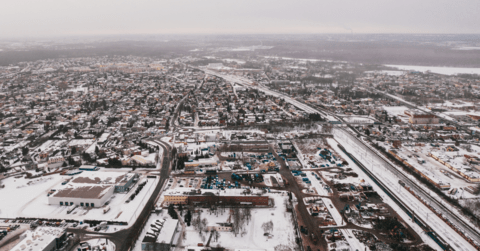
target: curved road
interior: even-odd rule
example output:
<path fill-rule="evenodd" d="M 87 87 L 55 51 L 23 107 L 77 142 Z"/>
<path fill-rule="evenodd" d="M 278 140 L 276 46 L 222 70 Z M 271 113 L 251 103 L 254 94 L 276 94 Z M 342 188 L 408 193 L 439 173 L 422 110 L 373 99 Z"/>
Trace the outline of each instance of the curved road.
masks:
<path fill-rule="evenodd" d="M 94 232 L 82 229 L 72 228 L 68 228 L 67 232 L 76 234 L 80 237 L 81 241 L 92 239 L 101 238 L 107 239 L 115 243 L 116 247 L 116 251 L 127 251 L 131 250 L 150 215 L 152 209 L 154 209 L 156 200 L 159 195 L 164 184 L 170 173 L 171 151 L 171 146 L 163 142 L 156 140 L 152 140 L 155 142 L 161 147 L 163 148 L 163 158 L 162 165 L 159 177 L 160 179 L 151 196 L 145 205 L 145 206 L 136 220 L 131 227 L 112 233 L 104 233 Z"/>

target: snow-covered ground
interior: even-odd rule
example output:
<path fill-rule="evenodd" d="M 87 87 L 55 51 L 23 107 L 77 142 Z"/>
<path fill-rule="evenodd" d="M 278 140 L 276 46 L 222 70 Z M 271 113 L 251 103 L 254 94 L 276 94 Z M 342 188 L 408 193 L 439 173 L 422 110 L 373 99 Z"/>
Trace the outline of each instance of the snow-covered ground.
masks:
<path fill-rule="evenodd" d="M 63 179 L 59 174 L 47 176 L 34 179 L 30 179 L 10 177 L 2 180 L 2 184 L 6 187 L 0 189 L 0 218 L 14 218 L 21 215 L 18 214 L 22 209 L 28 205 L 32 205 L 33 201 L 40 197 L 43 199 L 45 204 L 47 203 L 47 191 L 59 184 Z"/>
<path fill-rule="evenodd" d="M 340 229 L 340 230 L 345 238 L 349 244 L 352 250 L 371 250 L 367 247 L 356 238 L 352 231 L 352 229 Z"/>
<path fill-rule="evenodd" d="M 326 189 L 325 188 L 325 184 L 322 179 L 318 180 L 317 179 L 310 171 L 306 171 L 307 179 L 308 177 L 311 182 L 311 185 L 315 188 L 318 194 L 322 196 L 328 196 L 330 195 Z"/>
<path fill-rule="evenodd" d="M 430 71 L 434 73 L 436 73 L 446 75 L 465 74 L 480 74 L 480 68 L 469 68 L 447 67 L 441 67 L 425 66 L 403 65 L 386 65 L 386 66 L 399 69 L 402 70 L 410 70 L 423 72 Z"/>
<path fill-rule="evenodd" d="M 335 206 L 333 204 L 331 200 L 327 198 L 322 198 L 322 200 L 329 212 L 332 217 L 336 223 L 336 226 L 341 227 L 339 226 L 344 226 L 348 223 L 345 221 L 344 221 L 342 216 Z M 327 226 L 324 228 L 331 228 L 331 226 Z"/>
<path fill-rule="evenodd" d="M 292 215 L 286 211 L 286 207 L 285 203 L 288 196 L 283 194 L 268 193 L 267 195 L 275 200 L 275 208 L 253 208 L 251 212 L 252 218 L 248 225 L 245 226 L 245 235 L 239 234 L 235 237 L 234 233 L 230 232 L 220 232 L 220 237 L 217 242 L 211 241 L 210 245 L 213 246 L 219 245 L 228 249 L 262 249 L 271 250 L 278 245 L 286 245 L 292 248 L 296 246 L 295 241 L 294 227 L 291 219 Z M 182 241 L 184 246 L 197 246 L 198 242 L 206 244 L 208 240 L 208 236 L 203 240 L 193 226 L 187 227 L 186 240 Z M 217 216 L 210 214 L 205 210 L 201 215 L 202 218 L 206 218 L 210 226 L 217 222 L 226 222 L 229 216 L 228 208 L 224 213 Z M 264 232 L 262 228 L 262 224 L 271 220 L 273 223 L 273 231 L 271 231 L 271 237 L 264 236 Z"/>
<path fill-rule="evenodd" d="M 383 106 L 382 109 L 383 109 L 391 116 L 398 116 L 402 115 L 404 116 L 407 114 L 403 113 L 408 110 L 409 110 L 409 108 L 405 106 Z"/>
<path fill-rule="evenodd" d="M 373 74 L 380 74 L 392 76 L 400 76 L 405 74 L 405 72 L 403 71 L 384 70 L 380 70 L 382 71 L 367 71 L 364 73 L 370 74 L 368 73 Z"/>
<path fill-rule="evenodd" d="M 263 176 L 265 185 L 269 187 L 272 187 L 273 185 L 271 179 L 271 177 L 275 178 L 277 176 L 273 174 L 264 174 Z"/>
<path fill-rule="evenodd" d="M 376 121 L 373 118 L 360 116 L 347 116 L 349 117 L 344 117 L 344 120 L 350 123 L 372 123 L 372 124 Z"/>

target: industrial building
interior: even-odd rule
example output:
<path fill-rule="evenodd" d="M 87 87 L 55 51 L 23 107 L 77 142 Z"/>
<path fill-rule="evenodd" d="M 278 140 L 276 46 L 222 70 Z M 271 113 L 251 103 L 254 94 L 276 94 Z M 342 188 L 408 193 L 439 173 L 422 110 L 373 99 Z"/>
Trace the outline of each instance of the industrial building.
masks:
<path fill-rule="evenodd" d="M 15 251 L 22 251 L 26 250 L 31 251 L 50 251 L 57 250 L 62 247 L 64 242 L 66 239 L 66 232 L 63 228 L 49 227 L 39 227 L 34 230 L 29 230 L 24 233 L 20 236 L 21 241 L 10 250 Z"/>
<path fill-rule="evenodd" d="M 409 123 L 414 124 L 438 124 L 439 122 L 439 118 L 436 116 L 432 114 L 428 114 L 416 112 L 414 111 L 408 110 L 404 112 L 404 113 L 410 117 L 409 119 Z"/>
<path fill-rule="evenodd" d="M 70 206 L 75 205 L 85 207 L 102 207 L 115 192 L 119 193 L 129 191 L 130 187 L 138 180 L 138 174 L 134 173 L 110 172 L 83 172 L 64 185 L 63 185 L 57 189 L 53 189 L 49 195 L 48 199 L 48 203 L 52 205 Z"/>
<path fill-rule="evenodd" d="M 224 194 L 215 194 L 209 191 L 199 190 L 181 190 L 177 189 L 175 190 L 171 190 L 166 192 L 164 196 L 164 202 L 167 204 L 193 204 L 197 205 L 204 204 L 212 205 L 210 204 L 227 205 L 225 206 L 232 205 L 259 206 L 269 206 L 269 196 L 249 195 L 238 195 L 232 191 L 227 191 L 230 193 Z"/>

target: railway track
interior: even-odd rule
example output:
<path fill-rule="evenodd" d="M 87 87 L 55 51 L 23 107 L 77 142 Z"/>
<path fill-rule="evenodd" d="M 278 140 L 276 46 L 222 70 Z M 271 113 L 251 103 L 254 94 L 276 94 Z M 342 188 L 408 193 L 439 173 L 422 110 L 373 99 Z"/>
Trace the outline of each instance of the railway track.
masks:
<path fill-rule="evenodd" d="M 400 208 L 402 210 L 409 216 L 444 250 L 450 250 L 449 244 L 434 231 L 431 228 L 428 223 L 417 217 L 415 217 L 415 211 L 409 206 L 400 199 L 396 195 L 391 189 L 390 187 L 385 184 L 379 179 L 366 167 L 355 157 L 350 153 L 340 144 L 338 144 L 338 147 L 364 172 L 388 195 Z"/>
<path fill-rule="evenodd" d="M 402 172 L 400 171 L 387 160 L 383 155 L 379 154 L 376 150 L 372 148 L 364 142 L 358 139 L 354 136 L 344 130 L 343 131 L 348 134 L 359 143 L 363 145 L 367 148 L 378 158 L 383 162 L 387 163 L 386 167 L 401 180 L 423 199 L 428 201 L 428 203 L 440 213 L 444 215 L 448 218 L 451 223 L 459 229 L 464 231 L 471 238 L 478 243 L 480 243 L 480 235 L 475 228 L 473 228 L 470 224 L 460 217 L 455 214 L 459 213 L 451 211 L 448 207 L 443 204 L 447 203 L 443 201 L 439 201 L 418 185 Z"/>
<path fill-rule="evenodd" d="M 464 231 L 471 239 L 475 241 L 478 247 L 480 240 L 480 233 L 467 222 L 466 222 L 455 214 L 459 212 L 454 212 L 444 205 L 445 202 L 441 202 L 433 197 L 394 166 L 383 156 L 355 136 L 344 130 L 343 131 L 372 152 L 382 162 L 386 163 L 385 167 L 388 167 L 389 170 L 408 185 L 411 189 L 425 200 L 439 212 L 447 216 L 450 221 L 455 227 Z M 227 75 L 223 75 L 213 72 L 209 72 L 210 74 L 218 76 L 232 82 L 236 82 L 240 84 L 259 89 L 259 90 L 272 95 L 284 98 L 288 102 L 307 112 L 318 113 L 326 117 L 329 121 L 337 120 L 342 123 L 346 123 L 343 119 L 335 115 L 334 113 L 317 108 L 318 109 L 313 108 L 305 103 L 268 89 L 264 87 L 254 86 L 245 81 L 243 82 L 241 78 L 234 78 Z"/>

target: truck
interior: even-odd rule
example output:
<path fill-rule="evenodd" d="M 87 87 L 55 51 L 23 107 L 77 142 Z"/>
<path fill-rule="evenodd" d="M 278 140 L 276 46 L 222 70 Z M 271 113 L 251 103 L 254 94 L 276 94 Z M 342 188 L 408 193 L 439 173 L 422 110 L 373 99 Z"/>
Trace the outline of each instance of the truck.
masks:
<path fill-rule="evenodd" d="M 425 160 L 421 158 L 417 158 L 417 162 L 420 164 L 424 164 L 425 162 Z"/>
<path fill-rule="evenodd" d="M 108 228 L 107 223 L 108 222 L 104 221 L 102 222 L 98 225 L 95 227 L 95 231 L 98 231 Z"/>
<path fill-rule="evenodd" d="M 107 205 L 107 206 L 103 208 L 103 212 L 104 214 L 108 212 L 109 210 L 110 212 L 110 206 Z"/>
<path fill-rule="evenodd" d="M 36 229 L 34 228 L 38 227 L 39 223 L 39 220 L 36 220 L 30 223 L 30 228 L 32 229 Z"/>

